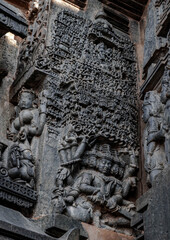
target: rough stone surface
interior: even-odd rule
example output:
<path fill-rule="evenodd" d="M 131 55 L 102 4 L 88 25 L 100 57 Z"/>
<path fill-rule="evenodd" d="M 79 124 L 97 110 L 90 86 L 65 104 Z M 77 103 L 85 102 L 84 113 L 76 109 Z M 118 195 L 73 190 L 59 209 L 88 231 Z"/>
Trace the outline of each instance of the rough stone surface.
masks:
<path fill-rule="evenodd" d="M 19 239 L 40 240 L 52 240 L 57 239 L 59 238 L 53 238 L 46 234 L 38 227 L 34 224 L 30 220 L 26 218 L 20 213 L 11 209 L 1 206 L 0 207 L 0 213 L 1 211 L 0 218 L 0 235 L 1 233 L 0 238 L 3 239 L 9 239 L 7 240 L 14 239 Z M 60 240 L 78 240 L 79 238 L 79 230 L 75 228 L 69 231 L 60 238 L 59 239 Z M 12 238 L 9 237 L 13 236 L 12 237 Z"/>
<path fill-rule="evenodd" d="M 60 237 L 70 229 L 79 229 L 80 238 L 85 239 L 89 238 L 88 237 L 88 235 L 86 231 L 83 227 L 82 223 L 69 217 L 62 214 L 57 214 L 52 216 L 48 215 L 37 218 L 34 218 L 33 221 L 45 232 L 52 236 Z"/>
<path fill-rule="evenodd" d="M 94 226 L 92 226 L 88 224 L 83 223 L 83 225 L 89 236 L 89 240 L 100 240 L 98 239 L 103 240 L 134 240 L 134 237 L 125 235 L 124 234 L 114 233 L 112 231 L 104 229 L 100 229 Z"/>
<path fill-rule="evenodd" d="M 143 215 L 144 227 L 144 239 L 148 240 L 153 239 L 159 240 L 160 239 L 168 240 L 170 237 L 170 223 L 169 218 L 170 200 L 169 191 L 170 173 L 170 169 L 168 166 L 168 168 L 164 170 L 161 174 L 158 175 L 154 184 L 152 188 L 152 193 L 148 200 L 149 204 L 147 209 L 144 213 Z"/>

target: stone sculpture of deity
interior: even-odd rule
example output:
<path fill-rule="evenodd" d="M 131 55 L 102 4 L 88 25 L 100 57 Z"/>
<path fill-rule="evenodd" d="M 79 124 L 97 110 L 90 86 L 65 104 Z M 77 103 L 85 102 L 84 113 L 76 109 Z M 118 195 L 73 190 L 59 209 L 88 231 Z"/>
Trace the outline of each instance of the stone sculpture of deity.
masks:
<path fill-rule="evenodd" d="M 63 213 L 75 219 L 85 222 L 98 222 L 101 215 L 101 209 L 104 209 L 110 213 L 118 212 L 120 216 L 121 212 L 132 215 L 135 207 L 133 203 L 127 199 L 127 195 L 129 194 L 130 190 L 136 187 L 136 177 L 134 176 L 138 167 L 135 152 L 126 152 L 129 156 L 129 163 L 127 164 L 124 160 L 119 158 L 116 152 L 111 154 L 110 148 L 108 144 L 103 145 L 97 144 L 96 146 L 96 138 L 88 139 L 87 137 L 83 137 L 79 145 L 74 134 L 74 130 L 73 129 L 59 141 L 59 146 L 58 150 L 61 162 L 60 167 L 57 171 L 56 178 L 56 188 L 53 192 L 54 213 Z M 96 206 L 98 206 L 98 210 L 96 210 Z M 98 147 L 101 148 L 99 152 Z M 91 146 L 95 143 L 94 147 Z"/>
<path fill-rule="evenodd" d="M 160 100 L 160 96 L 155 91 L 151 91 L 146 93 L 143 105 L 143 119 L 146 124 L 145 137 L 144 147 L 145 155 L 145 168 L 148 174 L 148 185 L 152 185 L 152 183 L 156 176 L 158 174 L 163 170 L 167 163 L 165 156 L 164 147 L 162 143 L 164 137 L 160 137 L 158 142 L 155 137 L 159 132 L 159 131 L 162 127 L 163 111 L 163 107 Z"/>
<path fill-rule="evenodd" d="M 8 139 L 15 142 L 10 148 L 8 160 L 9 164 L 9 176 L 14 180 L 21 183 L 25 184 L 33 189 L 35 179 L 34 172 L 34 162 L 35 160 L 32 153 L 32 141 L 35 136 L 40 136 L 43 130 L 45 124 L 46 118 L 46 111 L 47 97 L 46 99 L 47 93 L 44 91 L 42 92 L 39 99 L 41 101 L 38 108 L 38 100 L 34 91 L 29 89 L 22 88 L 19 94 L 18 100 L 18 104 L 15 109 L 16 111 L 16 115 L 11 127 L 7 134 Z"/>

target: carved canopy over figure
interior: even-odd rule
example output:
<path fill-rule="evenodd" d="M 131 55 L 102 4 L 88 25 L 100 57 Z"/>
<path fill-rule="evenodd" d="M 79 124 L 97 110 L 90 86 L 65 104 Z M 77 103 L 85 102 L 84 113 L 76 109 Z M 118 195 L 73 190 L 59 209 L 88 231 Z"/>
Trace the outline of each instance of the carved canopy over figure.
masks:
<path fill-rule="evenodd" d="M 152 184 L 153 180 L 155 179 L 156 175 L 160 173 L 166 165 L 166 161 L 165 156 L 163 144 L 162 145 L 161 140 L 163 140 L 163 137 L 159 137 L 159 143 L 155 138 L 159 131 L 162 127 L 163 107 L 160 101 L 160 96 L 155 91 L 151 91 L 146 93 L 143 105 L 143 119 L 146 124 L 145 137 L 144 152 L 145 150 L 145 168 L 148 174 L 148 185 Z"/>
<path fill-rule="evenodd" d="M 45 124 L 46 116 L 46 106 L 47 100 L 46 98 L 47 94 L 44 90 L 40 96 L 40 104 L 38 109 L 37 104 L 36 94 L 30 89 L 22 88 L 19 94 L 17 107 L 15 108 L 16 112 L 16 116 L 14 120 L 10 129 L 7 134 L 8 139 L 16 143 L 11 147 L 11 150 L 9 152 L 9 176 L 13 179 L 18 179 L 19 182 L 27 182 L 28 186 L 33 187 L 34 173 L 34 158 L 32 154 L 31 146 L 32 140 L 34 136 L 40 136 L 43 130 Z"/>

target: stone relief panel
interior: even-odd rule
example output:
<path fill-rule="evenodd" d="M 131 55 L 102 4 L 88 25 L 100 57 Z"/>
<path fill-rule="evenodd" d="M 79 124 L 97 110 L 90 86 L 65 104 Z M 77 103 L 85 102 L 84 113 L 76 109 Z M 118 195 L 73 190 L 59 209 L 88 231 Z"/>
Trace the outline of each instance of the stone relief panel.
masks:
<path fill-rule="evenodd" d="M 144 72 L 145 74 L 148 70 L 148 75 L 150 74 L 150 70 L 151 71 L 153 66 L 149 66 L 159 61 L 159 58 L 163 56 L 164 53 L 165 55 L 166 49 L 166 44 L 167 42 L 165 36 L 163 36 L 157 35 L 156 31 L 159 20 L 157 19 L 161 16 L 158 14 L 158 10 L 155 4 L 156 1 L 155 0 L 151 0 L 149 4 L 147 16 L 147 23 L 145 31 L 145 35 L 144 52 Z M 147 69 L 150 67 L 151 69 Z M 151 60 L 152 58 L 152 62 Z"/>
<path fill-rule="evenodd" d="M 47 92 L 45 91 L 42 92 L 39 98 L 39 107 L 38 104 L 38 100 L 34 90 L 22 88 L 19 94 L 18 100 L 18 104 L 15 109 L 15 116 L 12 122 L 10 129 L 8 129 L 7 136 L 9 140 L 15 143 L 11 145 L 8 156 L 8 173 L 11 179 L 17 182 L 24 184 L 30 188 L 34 188 L 35 176 L 34 164 L 35 160 L 32 151 L 31 146 L 34 136 L 40 136 L 43 130 L 45 124 L 46 118 L 46 106 L 47 100 L 46 96 Z"/>
<path fill-rule="evenodd" d="M 75 219 L 81 221 L 95 224 L 96 226 L 106 228 L 131 235 L 133 233 L 130 229 L 130 220 L 135 212 L 135 206 L 133 202 L 128 199 L 130 192 L 136 190 L 137 179 L 136 174 L 138 167 L 137 152 L 124 148 L 119 148 L 115 149 L 111 144 L 104 143 L 97 138 L 80 137 L 76 135 L 71 126 L 68 130 L 67 134 L 61 137 L 59 142 L 58 151 L 60 158 L 60 166 L 56 172 L 56 187 L 53 192 L 53 214 L 60 214 L 62 213 Z M 80 138 L 80 143 L 78 144 L 79 137 Z"/>
<path fill-rule="evenodd" d="M 131 235 L 130 221 L 135 209 L 134 203 L 130 200 L 129 195 L 131 191 L 135 190 L 137 181 L 136 174 L 138 167 L 138 147 L 137 124 L 136 85 L 136 64 L 134 47 L 129 39 L 113 29 L 112 25 L 107 22 L 103 15 L 97 14 L 94 22 L 76 15 L 69 11 L 64 10 L 59 12 L 51 27 L 52 35 L 52 43 L 50 47 L 46 47 L 45 56 L 39 56 L 36 60 L 36 67 L 44 72 L 48 75 L 46 85 L 49 91 L 47 107 L 47 125 L 49 138 L 54 139 L 57 143 L 57 149 L 60 160 L 60 166 L 56 171 L 56 186 L 53 192 L 53 214 L 62 213 L 81 221 L 92 223 L 100 227 L 104 227 Z"/>
<path fill-rule="evenodd" d="M 159 129 L 161 129 L 162 125 L 163 113 L 163 106 L 160 101 L 160 95 L 155 91 L 151 91 L 146 93 L 143 105 L 143 119 L 146 124 L 145 135 L 144 145 L 145 155 L 145 167 L 147 174 L 148 172 L 148 177 L 147 181 L 149 186 L 151 186 L 157 174 L 158 174 L 165 168 L 167 163 L 165 155 L 164 146 L 161 141 L 158 142 L 153 139 L 153 136 L 158 133 Z"/>
<path fill-rule="evenodd" d="M 158 35 L 165 37 L 166 37 L 167 33 L 169 29 L 170 10 L 170 4 L 169 0 L 164 0 L 166 1 L 160 0 L 156 0 L 155 2 L 156 14 L 157 22 L 157 26 L 156 30 Z"/>
<path fill-rule="evenodd" d="M 37 199 L 37 194 L 35 191 L 35 181 L 36 183 L 35 168 L 36 158 L 33 153 L 32 150 L 35 144 L 34 137 L 37 137 L 41 135 L 46 121 L 46 113 L 47 95 L 47 91 L 42 91 L 38 98 L 37 94 L 31 89 L 27 89 L 23 87 L 20 92 L 18 96 L 18 104 L 15 108 L 15 116 L 12 117 L 11 125 L 7 131 L 7 139 L 5 143 L 1 142 L 0 147 L 1 154 L 0 155 L 0 199 L 13 203 L 21 207 L 29 208 L 33 206 Z"/>
<path fill-rule="evenodd" d="M 49 13 L 50 5 L 50 0 L 46 1 L 46 0 L 35 0 L 31 3 L 29 16 L 30 20 L 30 25 L 29 25 L 27 38 L 23 41 L 21 48 L 20 46 L 20 51 L 17 70 L 17 79 L 18 79 L 22 76 L 24 72 L 34 65 L 35 60 L 39 54 L 42 55 L 45 47 L 45 43 L 47 35 L 47 30 Z"/>
<path fill-rule="evenodd" d="M 145 155 L 145 168 L 148 174 L 148 184 L 151 186 L 157 175 L 165 168 L 169 165 L 170 161 L 170 131 L 169 133 L 170 126 L 170 122 L 169 120 L 170 116 L 170 112 L 169 105 L 170 107 L 169 96 L 170 87 L 169 84 L 170 82 L 169 67 L 168 63 L 165 68 L 164 73 L 162 79 L 162 85 L 161 83 L 162 89 L 160 95 L 155 91 L 151 91 L 146 93 L 144 100 L 143 107 L 143 119 L 146 124 L 145 135 L 144 145 Z"/>
<path fill-rule="evenodd" d="M 47 121 L 49 134 L 59 135 L 58 129 L 70 124 L 74 127 L 76 133 L 89 136 L 98 135 L 106 138 L 122 146 L 126 146 L 137 147 L 137 118 L 136 95 L 136 65 L 134 55 L 134 47 L 130 41 L 116 34 L 108 22 L 98 18 L 94 24 L 91 22 L 66 11 L 62 11 L 58 16 L 53 25 L 53 46 L 51 46 L 45 58 L 41 56 L 37 61 L 37 67 L 44 70 L 52 76 L 48 81 L 50 93 L 48 104 L 48 110 Z"/>

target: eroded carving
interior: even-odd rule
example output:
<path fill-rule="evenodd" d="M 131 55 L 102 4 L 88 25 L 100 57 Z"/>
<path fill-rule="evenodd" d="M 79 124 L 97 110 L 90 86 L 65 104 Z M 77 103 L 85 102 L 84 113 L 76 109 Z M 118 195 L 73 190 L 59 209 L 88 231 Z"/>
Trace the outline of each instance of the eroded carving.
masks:
<path fill-rule="evenodd" d="M 129 193 L 136 188 L 137 154 L 138 143 L 137 128 L 136 85 L 136 64 L 134 47 L 128 36 L 126 37 L 115 31 L 102 14 L 98 14 L 93 22 L 74 14 L 69 11 L 64 10 L 59 13 L 50 26 L 52 29 L 52 34 L 51 45 L 45 46 L 43 41 L 40 43 L 42 52 L 36 54 L 36 50 L 32 47 L 32 43 L 26 47 L 21 55 L 20 67 L 31 60 L 35 67 L 41 71 L 47 74 L 46 85 L 49 90 L 47 108 L 47 126 L 49 137 L 57 141 L 58 156 L 60 159 L 60 164 L 58 169 L 56 169 L 56 187 L 53 193 L 54 213 L 61 213 L 66 214 L 76 219 L 86 222 L 92 222 L 98 226 L 115 229 L 117 224 L 117 231 L 124 232 L 121 226 L 129 228 L 130 224 L 129 220 L 134 213 L 134 203 L 129 200 Z M 31 39 L 35 40 L 32 34 Z M 108 222 L 108 215 L 111 220 Z M 46 26 L 42 30 L 46 30 Z M 35 51 L 35 55 L 31 53 Z"/>

